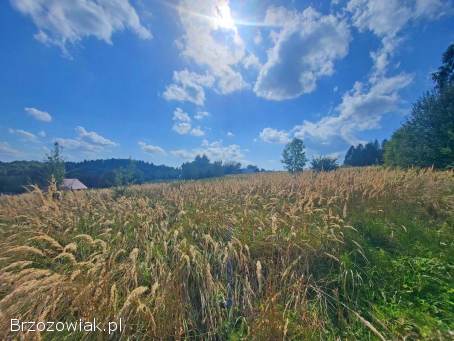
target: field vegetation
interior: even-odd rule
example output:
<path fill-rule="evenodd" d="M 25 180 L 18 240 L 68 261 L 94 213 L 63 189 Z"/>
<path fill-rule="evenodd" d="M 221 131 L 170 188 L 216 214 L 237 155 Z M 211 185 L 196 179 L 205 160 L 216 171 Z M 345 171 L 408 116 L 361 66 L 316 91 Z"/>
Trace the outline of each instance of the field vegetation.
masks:
<path fill-rule="evenodd" d="M 341 169 L 332 172 L 274 173 L 234 176 L 202 181 L 176 182 L 57 194 L 53 186 L 45 193 L 36 188 L 33 192 L 17 196 L 0 196 L 0 339 L 19 336 L 9 331 L 10 318 L 28 321 L 71 321 L 96 317 L 99 321 L 115 321 L 121 316 L 127 328 L 115 338 L 131 339 L 283 340 L 340 339 L 380 340 L 391 339 L 451 339 L 454 331 L 454 171 L 414 170 L 391 170 L 377 167 Z M 44 339 L 95 339 L 95 335 L 77 332 L 24 335 Z M 108 337 L 104 334 L 98 334 L 100 340 Z"/>

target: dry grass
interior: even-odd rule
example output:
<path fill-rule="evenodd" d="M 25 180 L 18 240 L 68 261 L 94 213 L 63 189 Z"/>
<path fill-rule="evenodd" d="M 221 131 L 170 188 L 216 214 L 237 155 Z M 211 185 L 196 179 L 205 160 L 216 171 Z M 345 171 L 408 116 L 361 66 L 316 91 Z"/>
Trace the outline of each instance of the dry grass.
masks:
<path fill-rule="evenodd" d="M 360 265 L 368 262 L 355 219 L 361 214 L 390 220 L 388 235 L 401 233 L 405 227 L 392 220 L 394 212 L 411 208 L 416 215 L 444 220 L 453 212 L 453 172 L 403 171 L 369 168 L 365 169 L 344 169 L 329 173 L 316 174 L 309 172 L 296 176 L 279 173 L 224 178 L 210 181 L 146 185 L 128 188 L 124 193 L 108 190 L 65 193 L 59 201 L 50 193 L 43 193 L 37 189 L 25 195 L 0 197 L 0 338 L 8 337 L 9 319 L 59 321 L 97 318 L 101 321 L 113 321 L 122 316 L 127 328 L 121 337 L 147 339 L 182 339 L 191 338 L 214 339 L 238 338 L 275 340 L 347 337 L 354 326 L 369 338 L 395 337 L 389 326 L 371 313 L 367 317 L 359 307 L 358 294 L 367 281 L 360 269 L 350 265 L 345 259 L 346 253 Z"/>

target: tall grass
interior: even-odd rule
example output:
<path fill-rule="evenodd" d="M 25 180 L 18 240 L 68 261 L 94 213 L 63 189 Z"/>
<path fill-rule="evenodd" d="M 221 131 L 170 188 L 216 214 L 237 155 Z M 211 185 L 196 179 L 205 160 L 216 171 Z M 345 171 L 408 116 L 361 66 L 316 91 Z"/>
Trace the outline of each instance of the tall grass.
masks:
<path fill-rule="evenodd" d="M 55 194 L 55 189 L 45 193 L 36 188 L 29 194 L 0 197 L 0 338 L 18 335 L 8 330 L 11 317 L 27 321 L 70 321 L 95 318 L 100 321 L 114 321 L 121 317 L 127 327 L 119 338 L 154 339 L 304 340 L 309 339 L 440 339 L 452 337 L 454 328 L 453 296 L 454 222 L 454 173 L 428 170 L 401 171 L 377 168 L 343 169 L 328 173 L 306 172 L 297 176 L 280 173 L 232 177 L 209 181 L 132 186 L 121 191 L 103 190 Z M 38 336 L 47 339 L 91 339 L 94 335 L 49 333 Z"/>

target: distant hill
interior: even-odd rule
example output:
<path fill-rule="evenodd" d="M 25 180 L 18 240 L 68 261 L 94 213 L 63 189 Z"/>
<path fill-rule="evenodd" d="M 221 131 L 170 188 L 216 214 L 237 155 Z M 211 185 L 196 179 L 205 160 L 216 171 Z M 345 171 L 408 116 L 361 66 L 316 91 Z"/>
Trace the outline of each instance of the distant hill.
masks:
<path fill-rule="evenodd" d="M 161 165 L 157 165 L 143 161 L 139 161 L 127 159 L 109 159 L 105 160 L 94 160 L 78 162 L 65 162 L 65 168 L 66 172 L 65 177 L 70 178 L 77 178 L 89 188 L 102 188 L 122 184 L 122 182 L 135 183 L 149 182 L 159 180 L 163 180 L 176 179 L 180 177 L 181 172 L 178 168 Z M 47 185 L 48 173 L 46 163 L 37 161 L 14 161 L 12 162 L 0 162 L 0 193 L 21 193 L 25 191 L 25 187 L 31 185 L 36 185 L 43 187 Z"/>
<path fill-rule="evenodd" d="M 179 178 L 181 172 L 178 168 L 162 165 L 157 165 L 143 161 L 124 159 L 108 159 L 104 160 L 94 160 L 78 162 L 65 162 L 66 178 L 77 178 L 90 188 L 102 188 L 114 186 L 124 182 L 131 183 L 141 183 L 159 180 L 166 180 Z"/>
<path fill-rule="evenodd" d="M 65 177 L 78 179 L 89 188 L 103 188 L 121 185 L 147 183 L 145 182 L 166 181 L 176 179 L 195 179 L 206 178 L 231 174 L 248 173 L 261 171 L 253 164 L 241 169 L 241 163 L 234 163 L 210 162 L 206 156 L 197 156 L 194 161 L 184 163 L 181 167 L 174 167 L 163 165 L 156 165 L 152 163 L 138 160 L 124 159 L 117 159 L 91 160 L 79 162 L 65 162 Z M 37 161 L 14 161 L 12 162 L 0 162 L 0 193 L 9 193 L 13 194 L 25 192 L 26 186 L 35 185 L 43 188 L 47 185 L 49 174 L 46 163 Z"/>

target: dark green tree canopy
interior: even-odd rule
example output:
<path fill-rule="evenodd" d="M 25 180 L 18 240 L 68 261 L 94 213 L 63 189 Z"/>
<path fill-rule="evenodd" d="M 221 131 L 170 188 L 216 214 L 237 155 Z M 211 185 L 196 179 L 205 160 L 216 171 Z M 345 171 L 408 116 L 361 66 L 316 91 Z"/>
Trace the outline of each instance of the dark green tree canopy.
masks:
<path fill-rule="evenodd" d="M 432 79 L 434 80 L 436 89 L 441 90 L 441 91 L 454 83 L 454 43 L 447 48 L 442 57 L 442 64 L 439 68 L 438 71 L 432 74 Z"/>
<path fill-rule="evenodd" d="M 383 163 L 383 150 L 386 140 L 383 141 L 381 145 L 379 143 L 376 139 L 374 142 L 370 142 L 365 145 L 360 144 L 356 146 L 351 146 L 347 152 L 344 161 L 344 165 L 353 166 L 362 166 L 379 165 Z"/>
<path fill-rule="evenodd" d="M 282 162 L 287 170 L 292 173 L 303 171 L 303 169 L 307 161 L 305 153 L 305 148 L 304 144 L 302 140 L 295 137 L 291 142 L 286 145 L 283 151 L 282 158 Z"/>
<path fill-rule="evenodd" d="M 336 170 L 339 167 L 337 163 L 337 159 L 332 157 L 324 156 L 320 156 L 312 159 L 311 164 L 311 169 L 317 172 L 330 171 Z"/>
<path fill-rule="evenodd" d="M 405 167 L 415 166 L 419 167 L 454 168 L 454 43 L 446 51 L 443 55 L 443 64 L 433 76 L 435 82 L 434 89 L 423 96 L 414 104 L 408 120 L 393 135 L 390 141 L 386 144 L 384 157 L 386 165 Z"/>

